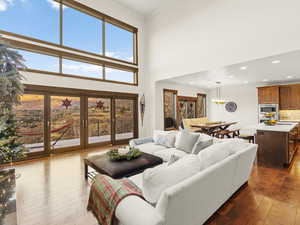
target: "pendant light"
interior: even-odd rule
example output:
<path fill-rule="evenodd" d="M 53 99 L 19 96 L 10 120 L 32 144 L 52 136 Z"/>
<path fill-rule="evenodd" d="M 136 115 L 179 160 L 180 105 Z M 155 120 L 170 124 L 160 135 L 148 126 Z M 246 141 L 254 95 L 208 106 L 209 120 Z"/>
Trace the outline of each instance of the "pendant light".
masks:
<path fill-rule="evenodd" d="M 221 81 L 220 83 L 219 81 L 215 83 L 217 84 L 216 91 L 216 99 L 213 99 L 212 102 L 219 105 L 227 103 L 226 102 L 226 100 L 222 99 L 221 94 Z"/>

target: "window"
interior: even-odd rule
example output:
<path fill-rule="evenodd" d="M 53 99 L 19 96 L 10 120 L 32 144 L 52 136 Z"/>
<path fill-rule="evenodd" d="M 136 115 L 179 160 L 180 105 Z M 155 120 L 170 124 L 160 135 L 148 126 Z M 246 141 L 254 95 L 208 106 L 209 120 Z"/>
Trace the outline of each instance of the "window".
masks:
<path fill-rule="evenodd" d="M 0 29 L 18 34 L 40 39 L 41 40 L 47 41 L 59 44 L 59 4 L 51 0 L 26 1 L 16 0 L 18 1 L 5 0 L 0 2 L 0 13 Z"/>
<path fill-rule="evenodd" d="M 63 59 L 62 64 L 62 73 L 65 74 L 77 75 L 80 76 L 94 78 L 102 79 L 103 77 L 103 67 L 101 66 L 85 63 L 80 62 L 71 60 Z"/>
<path fill-rule="evenodd" d="M 115 69 L 109 68 L 105 68 L 105 77 L 107 80 L 123 82 L 128 83 L 135 83 L 135 76 L 133 72 L 130 72 L 122 70 Z"/>
<path fill-rule="evenodd" d="M 26 60 L 24 64 L 25 64 L 27 68 L 37 70 L 53 72 L 59 72 L 59 58 L 57 57 L 41 54 L 23 50 L 17 50 L 19 54 L 21 54 L 25 60 Z"/>
<path fill-rule="evenodd" d="M 14 48 L 21 49 L 19 52 L 23 56 L 26 61 L 26 66 L 30 71 L 42 74 L 47 72 L 53 75 L 63 75 L 87 79 L 98 79 L 104 81 L 132 84 L 137 85 L 137 75 L 138 69 L 137 60 L 137 28 L 129 25 L 72 0 L 42 0 L 38 1 L 20 0 L 0 0 L 0 31 L 1 39 L 10 43 Z M 106 74 L 104 69 L 106 67 Z"/>
<path fill-rule="evenodd" d="M 71 8 L 65 8 L 63 12 L 63 44 L 70 47 L 87 51 L 95 53 L 102 54 L 102 21 L 96 18 L 80 12 Z"/>
<path fill-rule="evenodd" d="M 105 30 L 106 38 L 105 55 L 111 57 L 120 59 L 126 61 L 133 62 L 134 58 L 133 53 L 134 55 L 134 49 L 133 45 L 134 41 L 134 35 L 133 33 L 126 30 L 113 25 L 109 23 L 105 23 L 106 32 Z"/>

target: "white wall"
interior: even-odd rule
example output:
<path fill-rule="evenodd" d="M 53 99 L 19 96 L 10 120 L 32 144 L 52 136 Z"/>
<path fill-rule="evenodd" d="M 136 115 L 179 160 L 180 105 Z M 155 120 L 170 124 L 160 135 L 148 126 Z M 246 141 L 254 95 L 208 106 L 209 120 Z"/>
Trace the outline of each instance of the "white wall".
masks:
<path fill-rule="evenodd" d="M 256 85 L 250 84 L 245 85 L 221 87 L 221 92 L 222 98 L 226 100 L 235 102 L 237 104 L 237 108 L 236 112 L 232 113 L 226 111 L 225 105 L 217 105 L 211 102 L 212 99 L 216 98 L 216 90 L 213 89 L 209 91 L 208 96 L 208 116 L 210 120 L 215 121 L 226 121 L 230 122 L 234 121 L 239 123 L 237 126 L 241 127 L 245 127 L 258 124 L 258 98 Z"/>
<path fill-rule="evenodd" d="M 300 26 L 300 0 L 294 0 L 285 1 L 279 0 L 187 0 L 183 1 L 179 0 L 164 0 L 163 7 L 156 12 L 148 22 L 149 30 L 148 37 L 149 65 L 150 73 L 154 80 L 164 79 L 187 74 L 195 73 L 237 63 L 273 55 L 293 50 L 300 49 L 300 30 L 296 28 Z"/>
<path fill-rule="evenodd" d="M 163 89 L 170 89 L 177 90 L 178 92 L 178 96 L 184 96 L 197 97 L 197 94 L 200 93 L 206 94 L 207 90 L 191 86 L 183 85 L 167 82 L 162 82 L 162 81 L 156 83 L 155 88 L 155 124 L 154 128 L 159 130 L 163 130 L 164 128 L 164 121 L 163 100 Z"/>
<path fill-rule="evenodd" d="M 26 84 L 30 84 L 52 86 L 62 87 L 83 89 L 105 91 L 126 92 L 133 93 L 137 93 L 141 96 L 144 92 L 146 95 L 146 110 L 145 117 L 149 117 L 149 100 L 148 93 L 146 92 L 148 84 L 148 76 L 146 76 L 145 67 L 145 42 L 144 40 L 145 34 L 144 17 L 133 11 L 114 1 L 108 0 L 77 0 L 80 2 L 101 12 L 123 21 L 138 28 L 139 30 L 139 40 L 138 44 L 139 54 L 139 86 L 123 85 L 104 82 L 63 77 L 48 75 L 25 73 L 26 80 L 23 82 Z M 143 128 L 140 121 L 139 126 L 139 132 L 140 136 L 144 136 L 149 135 L 150 131 L 150 120 L 145 120 Z"/>

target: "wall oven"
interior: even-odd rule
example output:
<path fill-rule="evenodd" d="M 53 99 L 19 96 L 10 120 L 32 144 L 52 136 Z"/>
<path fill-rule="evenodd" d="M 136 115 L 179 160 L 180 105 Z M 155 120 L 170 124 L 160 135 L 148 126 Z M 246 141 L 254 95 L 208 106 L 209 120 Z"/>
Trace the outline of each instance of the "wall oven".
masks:
<path fill-rule="evenodd" d="M 269 113 L 274 113 L 274 117 L 273 115 L 272 119 L 277 120 L 279 119 L 279 105 L 277 104 L 260 104 L 259 107 L 259 122 L 261 123 L 269 119 L 265 116 L 265 115 Z"/>

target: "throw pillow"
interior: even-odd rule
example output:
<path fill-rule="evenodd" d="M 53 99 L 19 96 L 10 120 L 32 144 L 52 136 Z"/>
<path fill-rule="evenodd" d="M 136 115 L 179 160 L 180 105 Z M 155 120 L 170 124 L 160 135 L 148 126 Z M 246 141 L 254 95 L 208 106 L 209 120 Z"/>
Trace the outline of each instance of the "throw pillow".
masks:
<path fill-rule="evenodd" d="M 168 148 L 171 148 L 175 146 L 176 134 L 174 133 L 167 133 L 165 134 L 158 134 L 156 138 L 155 144 L 158 144 L 164 146 Z"/>
<path fill-rule="evenodd" d="M 199 134 L 195 133 L 192 133 L 185 130 L 183 130 L 179 132 L 178 133 L 176 138 L 175 147 L 178 149 L 190 154 L 191 153 L 192 153 L 193 148 L 195 144 L 199 137 Z"/>
<path fill-rule="evenodd" d="M 201 168 L 201 162 L 198 156 L 192 155 L 188 155 L 178 160 L 172 164 L 168 166 L 169 165 L 164 165 L 158 166 L 154 168 L 148 169 L 143 172 L 143 195 L 146 200 L 154 205 L 158 201 L 162 193 L 168 188 L 179 183 L 180 182 L 194 175 L 199 172 L 200 172 Z"/>
<path fill-rule="evenodd" d="M 205 169 L 223 160 L 229 156 L 230 154 L 231 143 L 227 143 L 226 142 L 222 143 L 214 144 L 201 151 L 200 152 L 198 155 L 202 163 L 202 168 L 200 169 Z"/>
<path fill-rule="evenodd" d="M 156 144 L 159 135 L 168 134 L 172 132 L 169 131 L 155 130 L 153 132 L 153 139 Z"/>
<path fill-rule="evenodd" d="M 193 148 L 195 144 L 199 137 L 199 134 L 195 133 L 188 132 L 188 131 L 183 130 L 179 132 L 178 133 L 176 139 L 175 145 L 176 149 L 182 150 L 187 153 L 192 153 Z"/>
<path fill-rule="evenodd" d="M 208 147 L 213 144 L 213 138 L 211 136 L 204 134 L 200 134 L 200 135 L 192 150 L 192 154 L 196 154 L 196 155 L 202 150 Z"/>

